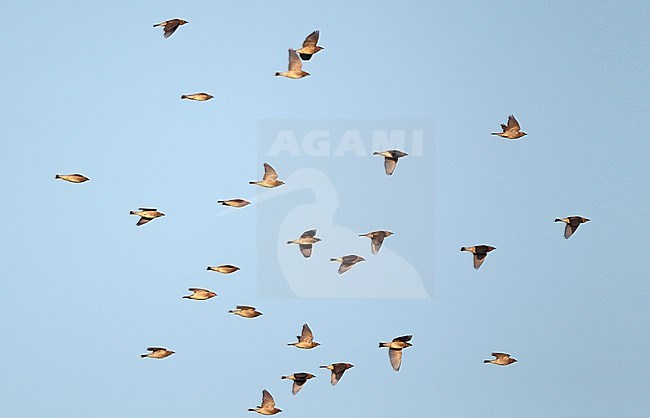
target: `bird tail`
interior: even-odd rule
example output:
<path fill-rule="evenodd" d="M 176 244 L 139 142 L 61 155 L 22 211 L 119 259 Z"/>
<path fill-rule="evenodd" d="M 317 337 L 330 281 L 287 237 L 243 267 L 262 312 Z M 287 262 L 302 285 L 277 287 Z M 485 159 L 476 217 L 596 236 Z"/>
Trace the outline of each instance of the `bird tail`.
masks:
<path fill-rule="evenodd" d="M 217 203 L 221 204 L 225 204 L 225 201 L 221 200 L 220 199 Z"/>
<path fill-rule="evenodd" d="M 248 181 L 250 182 L 248 183 L 253 185 L 257 183 L 258 182 L 252 181 Z"/>
<path fill-rule="evenodd" d="M 55 174 L 55 179 L 60 179 L 61 177 L 61 176 L 57 174 L 56 176 Z"/>
<path fill-rule="evenodd" d="M 466 247 L 461 247 L 460 251 L 467 251 Z"/>
<path fill-rule="evenodd" d="M 280 76 L 280 72 L 276 72 L 275 75 L 276 76 Z"/>
<path fill-rule="evenodd" d="M 132 215 L 136 214 L 135 211 L 130 211 L 130 215 Z"/>
<path fill-rule="evenodd" d="M 328 366 L 319 366 L 319 368 L 326 368 L 327 370 Z"/>
<path fill-rule="evenodd" d="M 229 310 L 228 313 L 233 313 L 234 315 L 235 311 L 231 310 Z"/>
<path fill-rule="evenodd" d="M 183 95 L 182 94 L 181 99 L 185 99 L 189 97 L 187 95 Z"/>
<path fill-rule="evenodd" d="M 250 408 L 247 410 L 251 412 L 256 412 L 256 409 Z"/>
<path fill-rule="evenodd" d="M 148 356 L 148 354 L 141 354 L 141 358 L 144 358 Z"/>
<path fill-rule="evenodd" d="M 491 135 L 499 135 L 502 133 L 497 133 L 499 132 L 495 133 L 491 133 Z"/>
<path fill-rule="evenodd" d="M 155 27 L 164 26 L 164 22 L 162 23 L 154 24 L 153 27 Z"/>
<path fill-rule="evenodd" d="M 391 344 L 387 343 L 380 342 L 379 344 L 379 348 L 387 347 L 391 346 L 389 345 Z"/>
<path fill-rule="evenodd" d="M 192 297 L 188 296 L 184 296 L 181 298 L 185 298 L 189 299 Z"/>
<path fill-rule="evenodd" d="M 557 218 L 556 218 L 554 222 L 563 222 L 561 219 Z"/>
<path fill-rule="evenodd" d="M 336 258 L 331 258 L 330 261 L 340 261 Z"/>
<path fill-rule="evenodd" d="M 289 379 L 289 377 L 287 376 L 281 376 L 281 379 Z"/>
<path fill-rule="evenodd" d="M 484 360 L 484 363 L 491 363 L 491 361 L 489 360 Z"/>

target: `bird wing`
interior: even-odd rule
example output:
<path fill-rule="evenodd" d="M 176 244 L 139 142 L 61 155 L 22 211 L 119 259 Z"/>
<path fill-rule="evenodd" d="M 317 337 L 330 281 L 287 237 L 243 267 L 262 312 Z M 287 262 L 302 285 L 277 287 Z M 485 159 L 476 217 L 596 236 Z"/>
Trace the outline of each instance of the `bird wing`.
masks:
<path fill-rule="evenodd" d="M 507 131 L 514 132 L 519 132 L 520 130 L 520 126 L 514 115 L 509 115 L 508 119 L 507 130 Z"/>
<path fill-rule="evenodd" d="M 300 251 L 305 258 L 309 258 L 312 254 L 312 250 L 313 246 L 310 244 L 299 244 Z"/>
<path fill-rule="evenodd" d="M 194 293 L 199 292 L 207 291 L 205 289 L 197 288 L 190 288 L 187 290 L 194 292 Z"/>
<path fill-rule="evenodd" d="M 303 342 L 311 343 L 313 340 L 313 334 L 311 330 L 307 324 L 304 324 L 302 330 L 300 341 Z"/>
<path fill-rule="evenodd" d="M 384 166 L 385 166 L 385 170 L 387 175 L 392 175 L 396 167 L 397 163 L 397 159 L 385 157 Z"/>
<path fill-rule="evenodd" d="M 157 351 L 161 350 L 166 351 L 166 348 L 158 347 L 148 347 L 147 350 L 150 351 L 154 352 Z"/>
<path fill-rule="evenodd" d="M 333 386 L 337 384 L 342 377 L 345 370 L 341 370 L 337 372 L 336 371 L 332 371 L 331 378 L 331 383 Z"/>
<path fill-rule="evenodd" d="M 402 349 L 396 349 L 390 348 L 389 351 L 389 357 L 391 365 L 394 371 L 399 371 L 401 365 L 402 357 Z"/>
<path fill-rule="evenodd" d="M 371 250 L 372 254 L 377 254 L 383 243 L 385 236 L 383 233 L 379 233 L 372 236 L 374 237 L 371 240 Z"/>
<path fill-rule="evenodd" d="M 306 380 L 296 380 L 293 382 L 292 389 L 292 394 L 295 395 L 300 391 L 302 387 L 306 382 Z"/>
<path fill-rule="evenodd" d="M 302 71 L 302 62 L 298 55 L 297 54 L 294 49 L 290 48 L 289 51 L 289 68 L 288 66 L 289 71 Z"/>
<path fill-rule="evenodd" d="M 405 342 L 409 342 L 412 338 L 414 336 L 410 335 L 405 335 L 407 336 L 395 337 L 397 338 L 393 339 L 393 342 L 399 342 L 397 341 Z"/>
<path fill-rule="evenodd" d="M 314 237 L 316 233 L 317 230 L 315 229 L 307 231 L 306 231 L 302 234 L 300 238 Z"/>
<path fill-rule="evenodd" d="M 263 179 L 264 181 L 268 180 L 273 181 L 277 180 L 278 175 L 276 171 L 268 164 L 264 162 L 265 175 L 264 173 Z"/>
<path fill-rule="evenodd" d="M 317 45 L 319 37 L 319 32 L 320 31 L 316 30 L 306 37 L 305 41 L 303 42 L 302 47 L 315 46 Z"/>
<path fill-rule="evenodd" d="M 164 38 L 168 38 L 178 29 L 179 25 L 180 22 L 178 20 L 174 19 L 174 20 L 167 21 L 167 22 L 164 27 Z"/>
<path fill-rule="evenodd" d="M 153 211 L 153 212 L 157 211 L 157 208 L 139 208 L 140 211 Z"/>
<path fill-rule="evenodd" d="M 250 306 L 242 305 L 238 305 L 237 304 L 236 309 L 245 310 L 255 310 L 255 308 Z"/>
<path fill-rule="evenodd" d="M 340 266 L 337 273 L 342 274 L 351 269 L 354 264 L 355 263 L 351 263 L 344 261 Z"/>
<path fill-rule="evenodd" d="M 153 219 L 141 217 L 136 224 L 138 226 L 144 225 L 145 224 L 151 221 Z"/>
<path fill-rule="evenodd" d="M 473 260 L 474 262 L 474 268 L 478 270 L 483 263 L 487 255 L 488 254 L 474 254 Z"/>
<path fill-rule="evenodd" d="M 577 229 L 579 226 L 579 224 L 574 226 L 573 226 L 569 223 L 567 223 L 565 227 L 564 237 L 565 239 L 569 239 Z"/>
<path fill-rule="evenodd" d="M 264 391 L 263 389 L 261 408 L 264 409 L 272 409 L 275 407 L 275 403 L 274 399 L 270 393 L 265 389 Z"/>
<path fill-rule="evenodd" d="M 503 359 L 511 357 L 508 355 L 510 354 L 495 352 L 494 352 L 490 354 L 495 357 L 498 361 L 498 359 Z"/>

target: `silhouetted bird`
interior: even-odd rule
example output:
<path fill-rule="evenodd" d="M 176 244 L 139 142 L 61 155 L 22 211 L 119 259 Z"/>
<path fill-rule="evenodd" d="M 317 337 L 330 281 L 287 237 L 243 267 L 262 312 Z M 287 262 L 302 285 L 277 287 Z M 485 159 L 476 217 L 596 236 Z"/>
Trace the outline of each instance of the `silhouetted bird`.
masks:
<path fill-rule="evenodd" d="M 218 266 L 208 266 L 206 270 L 213 271 L 223 274 L 230 274 L 239 270 L 240 270 L 240 268 L 236 266 L 232 265 L 222 265 Z"/>
<path fill-rule="evenodd" d="M 258 185 L 267 188 L 274 188 L 285 184 L 283 181 L 277 180 L 278 174 L 268 163 L 264 163 L 265 174 L 262 181 L 250 181 L 249 184 Z"/>
<path fill-rule="evenodd" d="M 385 157 L 384 165 L 385 167 L 385 171 L 387 175 L 392 175 L 396 167 L 399 158 L 405 157 L 409 155 L 403 151 L 397 150 L 386 150 L 388 151 L 374 152 L 373 155 L 377 155 Z"/>
<path fill-rule="evenodd" d="M 229 310 L 229 314 L 230 313 L 246 318 L 254 318 L 263 315 L 262 313 L 256 310 L 256 308 L 249 306 L 241 305 L 237 305 L 235 310 Z"/>
<path fill-rule="evenodd" d="M 246 206 L 250 204 L 251 203 L 243 199 L 232 199 L 230 200 L 219 200 L 217 203 L 227 206 L 238 208 L 240 208 Z"/>
<path fill-rule="evenodd" d="M 309 73 L 302 70 L 302 62 L 296 52 L 296 51 L 290 48 L 289 51 L 289 62 L 288 71 L 284 72 L 276 72 L 274 76 L 281 76 L 293 79 L 299 79 L 310 75 Z"/>
<path fill-rule="evenodd" d="M 177 30 L 179 26 L 190 23 L 186 21 L 181 19 L 172 19 L 152 26 L 157 27 L 163 26 L 164 30 L 164 38 L 168 38 Z"/>
<path fill-rule="evenodd" d="M 367 237 L 371 239 L 371 251 L 373 255 L 376 255 L 380 249 L 385 238 L 393 235 L 393 232 L 380 230 L 378 231 L 370 232 L 370 233 L 358 235 L 361 237 Z"/>
<path fill-rule="evenodd" d="M 495 357 L 494 359 L 484 360 L 484 363 L 489 363 L 502 366 L 506 366 L 515 362 L 517 362 L 517 360 L 513 358 L 511 358 L 509 354 L 503 353 L 494 352 L 490 354 Z"/>
<path fill-rule="evenodd" d="M 563 222 L 567 225 L 565 227 L 564 238 L 566 239 L 570 238 L 573 234 L 578 228 L 580 224 L 585 223 L 590 221 L 590 219 L 578 216 L 572 216 L 565 218 L 556 218 L 554 222 Z"/>
<path fill-rule="evenodd" d="M 308 325 L 304 323 L 301 335 L 296 337 L 299 341 L 294 343 L 289 343 L 286 345 L 294 346 L 301 349 L 311 349 L 321 344 L 313 341 L 313 334 Z"/>
<path fill-rule="evenodd" d="M 55 179 L 61 179 L 68 182 L 75 183 L 82 183 L 87 181 L 90 180 L 90 179 L 80 174 L 74 174 L 60 175 L 56 174 Z"/>
<path fill-rule="evenodd" d="M 141 358 L 150 357 L 148 358 L 161 359 L 167 357 L 175 353 L 174 351 L 168 350 L 166 348 L 158 347 L 148 347 L 147 350 L 151 352 L 150 353 L 141 355 Z"/>
<path fill-rule="evenodd" d="M 165 216 L 165 214 L 159 211 L 155 208 L 139 208 L 139 211 L 130 211 L 130 215 L 135 215 L 140 216 L 140 218 L 136 225 L 139 226 L 143 225 L 159 217 Z"/>
<path fill-rule="evenodd" d="M 302 45 L 302 48 L 296 51 L 300 56 L 302 60 L 306 61 L 310 60 L 313 54 L 315 54 L 324 48 L 317 45 L 319 38 L 319 32 L 320 31 L 316 30 L 306 37 L 306 38 Z"/>
<path fill-rule="evenodd" d="M 337 384 L 342 377 L 345 371 L 353 367 L 353 365 L 348 363 L 335 363 L 328 365 L 324 366 L 320 366 L 320 368 L 325 368 L 331 371 L 331 383 L 333 386 Z"/>
<path fill-rule="evenodd" d="M 287 376 L 282 376 L 281 379 L 287 379 L 293 381 L 292 390 L 292 394 L 295 395 L 300 391 L 305 383 L 310 379 L 315 378 L 313 374 L 302 372 L 298 373 L 295 373 L 291 375 Z"/>
<path fill-rule="evenodd" d="M 287 241 L 287 244 L 293 244 L 291 243 L 299 244 L 300 251 L 305 258 L 309 258 L 312 253 L 312 245 L 322 240 L 316 237 L 315 236 L 317 230 L 313 229 L 303 233 L 300 238 L 293 240 Z"/>
<path fill-rule="evenodd" d="M 476 246 L 466 247 L 461 247 L 461 251 L 465 251 L 473 253 L 473 264 L 475 269 L 478 270 L 484 261 L 488 253 L 496 249 L 496 248 L 491 246 L 485 245 L 480 245 Z"/>
<path fill-rule="evenodd" d="M 497 135 L 504 138 L 509 139 L 518 139 L 528 134 L 520 130 L 520 126 L 514 115 L 509 115 L 507 125 L 501 123 L 502 132 L 491 133 L 491 135 Z"/>
<path fill-rule="evenodd" d="M 196 94 L 183 95 L 182 94 L 181 99 L 185 99 L 197 101 L 206 101 L 212 99 L 213 97 L 212 95 L 205 93 L 194 93 Z"/>
<path fill-rule="evenodd" d="M 402 358 L 402 350 L 412 346 L 409 341 L 412 339 L 412 335 L 408 335 L 395 338 L 389 343 L 379 342 L 379 348 L 385 347 L 389 347 L 389 356 L 390 362 L 394 371 L 399 371 L 400 369 Z"/>
<path fill-rule="evenodd" d="M 341 264 L 338 270 L 339 275 L 340 274 L 344 273 L 354 266 L 357 263 L 366 260 L 362 257 L 357 255 L 347 255 L 340 258 L 331 258 L 330 261 L 340 262 Z"/>
<path fill-rule="evenodd" d="M 194 293 L 191 295 L 183 296 L 183 298 L 191 299 L 196 300 L 206 300 L 211 298 L 217 296 L 217 294 L 213 292 L 206 289 L 198 288 L 189 288 L 189 291 L 191 291 Z"/>
<path fill-rule="evenodd" d="M 265 389 L 262 393 L 262 401 L 261 405 L 256 408 L 251 408 L 247 410 L 249 411 L 256 412 L 262 415 L 274 415 L 283 411 L 275 407 L 275 402 L 271 394 Z"/>

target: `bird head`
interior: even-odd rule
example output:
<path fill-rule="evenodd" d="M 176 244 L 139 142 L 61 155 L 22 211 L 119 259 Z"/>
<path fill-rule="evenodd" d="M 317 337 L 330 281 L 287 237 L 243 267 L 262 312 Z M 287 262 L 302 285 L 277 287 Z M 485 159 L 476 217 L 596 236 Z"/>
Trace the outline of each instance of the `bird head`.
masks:
<path fill-rule="evenodd" d="M 393 235 L 394 233 L 389 231 L 385 231 L 386 238 L 387 237 Z"/>
<path fill-rule="evenodd" d="M 313 342 L 314 346 L 318 346 L 321 345 L 321 344 L 317 342 Z"/>
<path fill-rule="evenodd" d="M 311 74 L 305 71 L 301 72 L 303 73 L 303 76 L 310 76 Z"/>
<path fill-rule="evenodd" d="M 366 261 L 365 258 L 364 258 L 360 256 L 359 257 L 358 262 L 365 261 Z"/>
<path fill-rule="evenodd" d="M 183 25 L 189 23 L 188 21 L 183 20 L 179 20 L 179 25 Z"/>
<path fill-rule="evenodd" d="M 315 242 L 319 242 L 322 240 L 320 238 L 314 237 L 313 238 Z"/>
<path fill-rule="evenodd" d="M 589 222 L 591 220 L 587 218 L 582 218 L 583 223 Z"/>
<path fill-rule="evenodd" d="M 278 183 L 278 185 L 284 185 L 285 183 L 283 181 L 279 180 L 277 181 Z"/>

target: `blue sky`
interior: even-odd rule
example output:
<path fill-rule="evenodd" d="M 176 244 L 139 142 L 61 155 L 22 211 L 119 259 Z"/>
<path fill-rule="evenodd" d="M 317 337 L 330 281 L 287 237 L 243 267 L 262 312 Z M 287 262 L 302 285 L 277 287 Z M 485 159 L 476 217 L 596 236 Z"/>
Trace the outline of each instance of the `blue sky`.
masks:
<path fill-rule="evenodd" d="M 314 3 L 309 8 L 266 2 L 105 2 L 6 3 L 2 34 L 2 159 L 0 321 L 4 387 L 0 395 L 2 416 L 129 417 L 246 416 L 267 388 L 286 416 L 346 417 L 353 416 L 642 416 L 650 414 L 647 396 L 650 342 L 646 319 L 650 315 L 645 217 L 649 203 L 647 131 L 650 4 L 646 2 L 554 2 L 532 5 L 515 2 Z M 259 123 L 270 120 L 301 130 L 309 120 L 320 120 L 334 133 L 375 120 L 379 129 L 402 128 L 414 120 L 427 122 L 425 154 L 403 159 L 392 177 L 384 176 L 380 157 L 344 156 L 320 160 L 278 156 L 269 161 L 285 180 L 302 168 L 316 167 L 327 175 L 339 200 L 338 210 L 320 226 L 320 212 L 296 222 L 292 236 L 268 236 L 266 226 L 286 221 L 290 202 L 311 202 L 309 192 L 280 194 L 257 204 L 263 193 L 246 183 L 261 176 L 268 138 Z M 280 269 L 266 269 L 274 259 L 304 268 L 306 278 L 349 285 L 367 283 L 366 297 L 300 297 L 280 289 L 265 295 L 264 284 L 289 282 Z M 381 298 L 369 279 L 392 253 L 413 265 L 429 298 Z M 296 47 L 314 29 L 320 29 L 322 50 L 303 66 L 313 75 L 299 81 L 272 77 L 287 66 L 287 47 Z M 398 374 L 390 369 L 387 353 L 376 344 L 406 333 L 415 335 Z M 277 244 L 317 227 L 324 241 L 306 261 L 295 247 Z M 489 136 L 514 112 L 528 136 L 514 143 Z M 307 351 L 286 347 L 307 321 L 323 346 Z M 353 235 L 383 228 L 396 230 L 377 256 L 370 256 L 368 240 Z M 478 272 L 460 246 L 488 243 L 497 247 Z M 592 219 L 567 242 L 554 218 L 578 214 Z M 158 207 L 168 215 L 138 229 L 128 211 L 143 206 Z M 341 277 L 328 258 L 356 252 L 369 259 Z M 321 365 L 339 361 L 356 364 L 333 389 Z M 308 371 L 317 375 L 295 398 L 281 375 Z M 505 368 L 482 364 L 492 350 L 509 352 L 520 362 Z M 204 303 L 180 299 L 188 287 L 207 287 L 220 295 Z M 190 21 L 166 41 L 154 23 L 176 17 Z M 237 304 L 256 305 L 265 315 L 250 321 L 226 313 Z M 178 353 L 161 361 L 139 358 L 149 345 L 163 345 Z M 257 203 L 241 210 L 220 207 L 217 199 L 247 197 Z M 92 179 L 83 185 L 54 181 L 54 174 L 81 172 Z M 205 271 L 207 265 L 234 263 L 243 269 L 228 277 Z M 180 95 L 204 91 L 216 97 L 205 103 L 181 101 Z M 395 282 L 404 277 L 390 270 Z"/>

